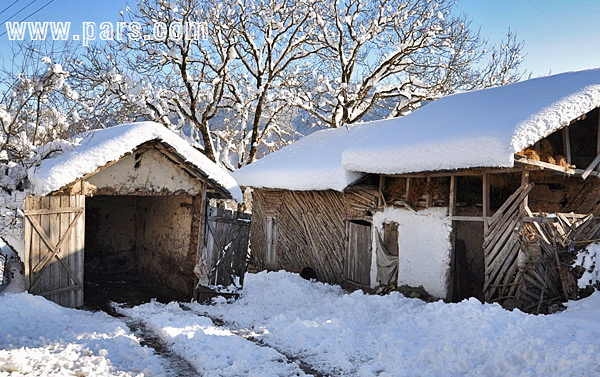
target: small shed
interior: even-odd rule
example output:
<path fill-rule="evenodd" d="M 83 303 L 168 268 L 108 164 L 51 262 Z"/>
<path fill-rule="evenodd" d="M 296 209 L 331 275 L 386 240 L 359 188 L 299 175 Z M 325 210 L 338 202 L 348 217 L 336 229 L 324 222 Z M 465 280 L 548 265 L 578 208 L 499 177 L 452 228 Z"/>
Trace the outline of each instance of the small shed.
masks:
<path fill-rule="evenodd" d="M 84 304 L 84 283 L 93 282 L 98 286 L 107 276 L 126 280 L 134 276 L 152 280 L 188 298 L 196 296 L 200 283 L 208 285 L 208 277 L 212 266 L 207 264 L 206 236 L 209 232 L 207 218 L 209 199 L 241 201 L 241 191 L 232 177 L 184 140 L 161 125 L 151 122 L 142 122 L 116 126 L 83 134 L 74 139 L 74 144 L 55 157 L 46 159 L 28 172 L 33 194 L 25 199 L 24 228 L 25 273 L 29 291 L 46 297 L 64 306 L 78 307 Z M 244 260 L 247 246 L 240 246 Z"/>
<path fill-rule="evenodd" d="M 578 297 L 577 277 L 570 267 L 575 254 L 600 237 L 600 68 L 539 78 L 500 87 L 457 94 L 439 99 L 404 117 L 315 132 L 301 140 L 235 172 L 234 176 L 241 185 L 253 188 L 252 252 L 257 269 L 284 269 L 314 276 L 324 281 L 379 291 L 398 289 L 455 301 L 471 296 L 532 312 L 545 312 L 558 303 Z"/>

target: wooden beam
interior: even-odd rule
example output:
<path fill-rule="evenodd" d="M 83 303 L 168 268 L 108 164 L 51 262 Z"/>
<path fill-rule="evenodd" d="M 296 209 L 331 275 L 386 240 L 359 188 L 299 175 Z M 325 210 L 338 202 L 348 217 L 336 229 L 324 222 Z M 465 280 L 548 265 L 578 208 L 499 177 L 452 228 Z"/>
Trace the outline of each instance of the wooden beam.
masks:
<path fill-rule="evenodd" d="M 517 162 L 528 165 L 539 167 L 543 170 L 546 169 L 552 170 L 566 174 L 571 175 L 576 174 L 576 169 L 568 168 L 563 167 L 558 165 L 552 164 L 546 162 L 530 159 L 526 157 L 519 155 L 514 155 L 515 162 Z"/>
<path fill-rule="evenodd" d="M 569 131 L 569 126 L 567 126 L 562 129 L 563 150 L 563 152 L 565 155 L 566 160 L 569 165 L 572 163 L 571 154 L 570 136 Z"/>
<path fill-rule="evenodd" d="M 488 221 L 490 217 L 482 216 L 451 216 L 451 220 L 454 221 L 482 221 L 486 222 Z"/>
<path fill-rule="evenodd" d="M 582 169 L 570 168 L 566 168 L 561 166 L 548 163 L 542 161 L 534 160 L 525 157 L 520 155 L 514 155 L 515 161 L 525 165 L 537 167 L 541 170 L 545 170 L 546 169 L 561 173 L 568 175 L 582 175 L 585 171 Z M 600 172 L 596 171 L 594 171 L 589 174 L 600 178 Z"/>
<path fill-rule="evenodd" d="M 66 287 L 61 288 L 45 291 L 43 291 L 42 296 L 47 296 L 54 295 L 77 290 L 83 289 L 83 286 L 80 284 L 75 284 L 77 285 L 73 285 Z"/>
<path fill-rule="evenodd" d="M 42 209 L 30 210 L 25 210 L 24 213 L 26 215 L 40 215 L 44 214 L 67 213 L 78 213 L 84 211 L 85 207 L 65 207 L 61 208 Z"/>
<path fill-rule="evenodd" d="M 600 154 L 598 154 L 594 160 L 592 162 L 584 171 L 582 174 L 582 178 L 585 179 L 589 176 L 596 167 L 600 165 Z"/>
<path fill-rule="evenodd" d="M 455 210 L 454 212 L 456 201 L 456 178 L 453 174 L 450 177 L 450 188 L 449 201 L 448 216 L 452 217 L 453 215 L 454 217 Z"/>
<path fill-rule="evenodd" d="M 439 177 L 450 177 L 451 175 L 460 176 L 480 176 L 484 173 L 491 174 L 505 174 L 519 172 L 523 171 L 524 169 L 520 167 L 512 168 L 490 168 L 474 167 L 469 169 L 459 170 L 445 170 L 422 172 L 399 174 L 386 174 L 385 177 L 400 178 L 416 178 Z"/>

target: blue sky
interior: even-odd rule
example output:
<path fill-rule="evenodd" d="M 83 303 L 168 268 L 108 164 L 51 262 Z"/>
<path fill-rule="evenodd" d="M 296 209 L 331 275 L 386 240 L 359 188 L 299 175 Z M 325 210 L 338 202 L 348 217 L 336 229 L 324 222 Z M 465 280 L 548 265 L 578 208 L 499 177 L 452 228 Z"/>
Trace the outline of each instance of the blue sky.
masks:
<path fill-rule="evenodd" d="M 535 76 L 596 67 L 600 67 L 600 0 L 458 0 L 456 10 L 467 14 L 472 20 L 472 27 L 481 29 L 481 35 L 492 43 L 496 43 L 504 37 L 508 28 L 516 32 L 519 39 L 524 41 L 526 57 L 523 67 L 531 72 Z M 76 26 L 85 21 L 101 22 L 105 21 L 116 22 L 118 18 L 118 12 L 128 4 L 135 4 L 135 1 L 120 0 L 70 0 L 55 0 L 45 8 L 29 19 L 33 21 L 73 21 L 74 32 L 80 32 Z M 16 11 L 28 4 L 32 0 L 18 0 L 17 3 L 0 15 L 0 33 L 6 31 L 4 21 Z M 51 0 L 35 0 L 30 6 L 10 21 L 18 21 Z M 5 35 L 0 40 L 0 53 L 7 54 L 10 42 Z M 4 9 L 15 0 L 0 0 L 0 11 Z"/>
<path fill-rule="evenodd" d="M 519 39 L 525 42 L 524 52 L 527 54 L 523 66 L 537 76 L 582 69 L 600 67 L 600 0 L 459 0 L 457 8 L 467 14 L 472 20 L 472 27 L 481 27 L 481 35 L 492 42 L 500 41 L 509 28 L 517 33 Z"/>

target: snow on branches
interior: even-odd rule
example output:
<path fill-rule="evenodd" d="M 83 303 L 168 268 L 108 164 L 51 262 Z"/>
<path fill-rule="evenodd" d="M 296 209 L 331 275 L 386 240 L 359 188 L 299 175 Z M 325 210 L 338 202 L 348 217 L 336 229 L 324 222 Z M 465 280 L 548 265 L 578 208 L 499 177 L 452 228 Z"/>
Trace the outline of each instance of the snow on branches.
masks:
<path fill-rule="evenodd" d="M 135 22 L 143 36 L 161 34 L 160 38 L 131 37 L 91 47 L 70 63 L 71 80 L 82 95 L 82 114 L 93 127 L 138 120 L 155 120 L 185 136 L 208 157 L 233 170 L 252 162 L 264 154 L 311 132 L 314 127 L 336 127 L 361 121 L 400 116 L 429 101 L 454 92 L 509 83 L 520 79 L 521 45 L 512 33 L 499 47 L 490 46 L 471 30 L 466 16 L 455 16 L 453 0 L 337 0 L 329 2 L 317 0 L 282 1 L 268 0 L 141 0 L 135 9 L 127 8 L 121 17 L 130 25 Z"/>

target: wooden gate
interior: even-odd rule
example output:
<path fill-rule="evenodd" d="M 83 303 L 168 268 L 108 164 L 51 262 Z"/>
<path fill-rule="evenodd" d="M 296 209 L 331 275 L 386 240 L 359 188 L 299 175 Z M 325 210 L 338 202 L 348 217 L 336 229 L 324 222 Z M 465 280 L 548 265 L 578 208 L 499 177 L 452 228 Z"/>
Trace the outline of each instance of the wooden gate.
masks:
<path fill-rule="evenodd" d="M 230 291 L 232 287 L 241 288 L 243 284 L 243 280 L 246 269 L 246 262 L 248 250 L 248 242 L 251 219 L 250 215 L 244 213 L 229 211 L 222 208 L 209 207 L 207 219 L 205 226 L 203 251 L 201 254 L 199 263 L 195 271 L 199 279 L 199 284 L 197 290 L 197 300 L 202 301 L 224 291 Z"/>
<path fill-rule="evenodd" d="M 520 187 L 513 195 L 511 195 L 489 220 L 487 230 L 484 235 L 484 241 L 483 245 L 484 251 L 485 274 L 484 293 L 485 301 L 488 302 L 516 297 L 520 287 L 514 283 L 518 265 L 517 260 L 519 253 L 520 246 L 519 233 L 522 226 L 520 222 L 520 215 L 527 196 L 533 187 L 532 183 Z"/>
<path fill-rule="evenodd" d="M 347 281 L 363 286 L 370 286 L 371 255 L 372 243 L 371 223 L 361 220 L 350 220 L 348 223 L 348 242 L 346 251 L 345 266 L 345 275 Z"/>
<path fill-rule="evenodd" d="M 78 307 L 83 305 L 83 282 L 85 227 L 85 196 L 73 196 L 27 197 L 25 203 L 24 238 L 26 283 L 30 293 L 41 295 L 65 307 Z"/>

